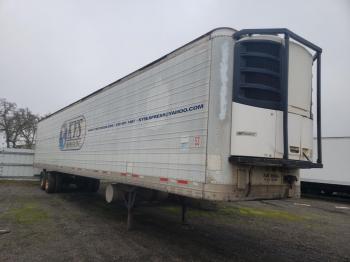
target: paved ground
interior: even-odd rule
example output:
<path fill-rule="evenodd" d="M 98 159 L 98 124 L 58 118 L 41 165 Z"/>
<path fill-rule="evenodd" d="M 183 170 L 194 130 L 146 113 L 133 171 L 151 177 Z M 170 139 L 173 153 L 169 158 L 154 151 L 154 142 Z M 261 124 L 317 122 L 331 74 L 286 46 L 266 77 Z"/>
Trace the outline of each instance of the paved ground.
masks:
<path fill-rule="evenodd" d="M 0 229 L 9 229 L 10 233 L 0 235 L 0 261 L 159 261 L 350 261 L 350 203 L 308 199 L 240 202 L 226 204 L 213 211 L 189 209 L 189 226 L 183 226 L 179 223 L 180 211 L 179 207 L 173 203 L 139 205 L 135 213 L 135 230 L 126 233 L 125 222 L 126 212 L 122 205 L 118 204 L 109 205 L 105 203 L 102 190 L 96 194 L 87 194 L 76 192 L 49 195 L 40 190 L 37 182 L 0 181 Z"/>

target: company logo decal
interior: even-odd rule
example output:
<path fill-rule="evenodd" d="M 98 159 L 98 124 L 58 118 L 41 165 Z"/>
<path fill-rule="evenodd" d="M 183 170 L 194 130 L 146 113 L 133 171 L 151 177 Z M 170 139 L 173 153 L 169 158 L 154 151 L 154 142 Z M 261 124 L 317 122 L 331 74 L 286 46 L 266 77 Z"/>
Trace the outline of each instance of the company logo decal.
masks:
<path fill-rule="evenodd" d="M 59 146 L 60 150 L 64 151 L 69 150 L 80 150 L 84 142 L 86 131 L 86 121 L 84 116 L 80 116 L 73 119 L 68 120 L 63 123 L 61 127 L 59 138 Z"/>

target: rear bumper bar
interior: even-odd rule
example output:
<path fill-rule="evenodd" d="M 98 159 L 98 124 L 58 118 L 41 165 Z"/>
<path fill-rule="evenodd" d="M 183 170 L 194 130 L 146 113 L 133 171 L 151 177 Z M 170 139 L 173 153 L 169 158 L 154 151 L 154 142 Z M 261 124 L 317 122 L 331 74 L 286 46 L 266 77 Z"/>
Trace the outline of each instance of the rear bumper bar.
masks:
<path fill-rule="evenodd" d="M 229 158 L 229 162 L 235 164 L 247 165 L 252 166 L 268 166 L 275 167 L 296 168 L 306 169 L 315 168 L 322 168 L 324 164 L 318 163 L 314 163 L 309 161 L 297 160 L 286 159 L 278 158 L 280 159 L 274 158 L 255 157 L 245 156 L 230 156 Z"/>

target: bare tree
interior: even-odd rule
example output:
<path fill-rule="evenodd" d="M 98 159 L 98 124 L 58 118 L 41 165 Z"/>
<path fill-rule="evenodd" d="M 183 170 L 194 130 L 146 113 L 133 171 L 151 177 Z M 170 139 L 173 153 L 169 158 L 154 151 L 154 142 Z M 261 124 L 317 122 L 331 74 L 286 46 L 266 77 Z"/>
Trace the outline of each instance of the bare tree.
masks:
<path fill-rule="evenodd" d="M 6 146 L 15 148 L 19 146 L 26 148 L 33 148 L 34 143 L 36 127 L 40 116 L 35 115 L 27 108 L 24 109 L 22 108 L 17 109 L 17 104 L 6 101 L 6 99 L 0 99 L 0 132 L 4 132 L 6 140 Z"/>
<path fill-rule="evenodd" d="M 5 133 L 6 145 L 8 147 L 10 147 L 11 142 L 13 141 L 14 131 L 14 121 L 15 123 L 14 116 L 16 108 L 17 107 L 15 103 L 9 102 L 5 99 L 0 99 L 0 132 L 4 132 Z"/>
<path fill-rule="evenodd" d="M 24 146 L 29 149 L 33 148 L 34 144 L 35 134 L 36 134 L 37 124 L 39 120 L 39 116 L 37 115 L 32 114 L 30 110 L 27 108 L 25 108 L 22 116 L 23 122 L 23 126 L 22 126 L 20 134 L 23 139 L 25 144 Z"/>
<path fill-rule="evenodd" d="M 21 109 L 21 108 L 15 111 L 14 110 L 13 121 L 11 142 L 13 148 L 16 148 L 19 141 L 20 142 L 21 140 L 21 133 L 23 128 L 24 128 L 26 120 L 25 117 L 26 117 L 25 113 L 25 109 Z"/>

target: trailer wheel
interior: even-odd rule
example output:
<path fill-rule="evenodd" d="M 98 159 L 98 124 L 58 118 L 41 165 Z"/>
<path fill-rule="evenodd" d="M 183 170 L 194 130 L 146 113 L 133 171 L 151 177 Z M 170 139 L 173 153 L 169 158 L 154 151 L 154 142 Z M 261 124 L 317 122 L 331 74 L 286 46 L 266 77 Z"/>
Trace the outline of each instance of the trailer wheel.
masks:
<path fill-rule="evenodd" d="M 46 178 L 47 180 L 46 172 L 43 171 L 39 174 L 41 175 L 40 180 L 40 188 L 43 190 L 45 190 Z"/>
<path fill-rule="evenodd" d="M 54 193 L 56 188 L 56 174 L 52 173 L 48 172 L 50 173 L 47 173 L 47 178 L 45 184 L 45 191 L 48 193 Z"/>

